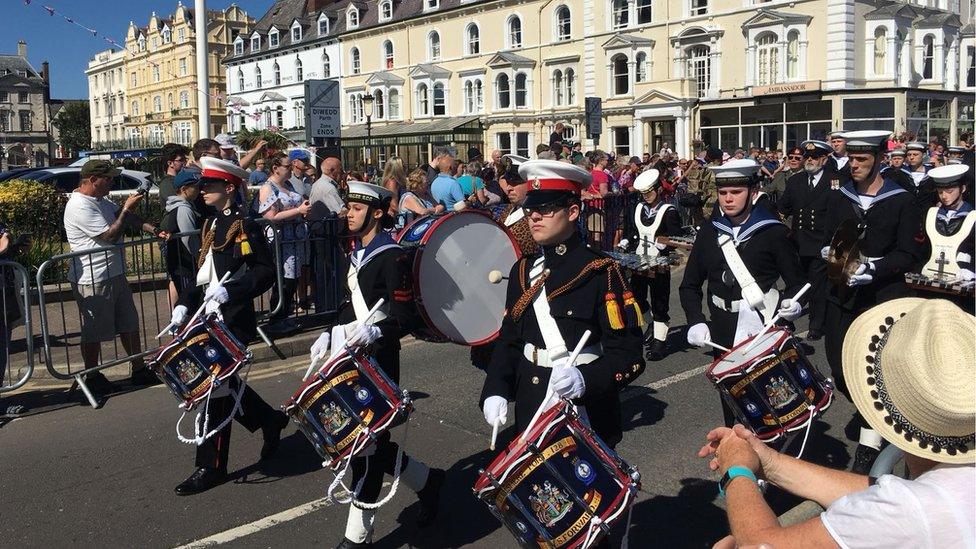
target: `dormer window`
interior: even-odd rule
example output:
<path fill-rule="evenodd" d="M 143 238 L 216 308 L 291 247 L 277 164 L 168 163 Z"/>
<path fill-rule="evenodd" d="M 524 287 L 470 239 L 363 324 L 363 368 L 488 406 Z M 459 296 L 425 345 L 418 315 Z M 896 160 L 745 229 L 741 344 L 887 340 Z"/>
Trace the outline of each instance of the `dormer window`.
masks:
<path fill-rule="evenodd" d="M 329 30 L 329 21 L 327 16 L 324 14 L 320 16 L 317 24 L 318 30 L 318 35 L 321 36 L 328 34 Z"/>
<path fill-rule="evenodd" d="M 146 51 L 146 41 L 145 37 L 141 36 L 140 36 L 138 40 L 138 47 L 139 51 Z"/>
<path fill-rule="evenodd" d="M 260 36 L 253 36 L 251 39 L 251 51 L 254 52 L 259 51 L 261 46 L 261 41 Z"/>
<path fill-rule="evenodd" d="M 393 5 L 392 0 L 383 0 L 380 4 L 380 13 L 379 17 L 380 21 L 388 21 L 392 19 L 393 13 Z"/>
<path fill-rule="evenodd" d="M 347 12 L 347 27 L 351 29 L 358 28 L 359 24 L 359 15 L 358 10 L 355 6 L 350 6 L 350 8 Z"/>
<path fill-rule="evenodd" d="M 300 25 L 296 23 L 291 29 L 291 36 L 292 42 L 299 42 L 302 38 L 302 29 Z"/>
<path fill-rule="evenodd" d="M 438 9 L 439 5 L 439 0 L 424 0 L 424 11 L 430 11 Z"/>
<path fill-rule="evenodd" d="M 172 39 L 172 35 L 171 31 L 167 28 L 163 29 L 162 38 L 164 44 L 170 43 Z"/>
<path fill-rule="evenodd" d="M 272 29 L 269 33 L 269 47 L 274 48 L 279 46 L 279 34 L 276 29 Z"/>
<path fill-rule="evenodd" d="M 243 55 L 244 51 L 244 42 L 242 38 L 238 38 L 234 44 L 234 51 L 235 55 Z"/>

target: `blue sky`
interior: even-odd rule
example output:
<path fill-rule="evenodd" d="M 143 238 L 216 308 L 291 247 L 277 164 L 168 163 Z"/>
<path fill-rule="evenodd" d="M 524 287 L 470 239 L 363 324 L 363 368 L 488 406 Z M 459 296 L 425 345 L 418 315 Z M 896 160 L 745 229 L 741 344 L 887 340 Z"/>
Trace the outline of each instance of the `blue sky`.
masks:
<path fill-rule="evenodd" d="M 3 0 L 6 8 L 0 20 L 0 53 L 16 53 L 18 40 L 25 40 L 28 45 L 28 58 L 39 72 L 44 60 L 50 63 L 52 97 L 60 99 L 79 99 L 88 97 L 87 81 L 84 72 L 91 57 L 96 53 L 113 47 L 102 38 L 107 34 L 122 45 L 130 20 L 145 26 L 154 10 L 159 16 L 168 16 L 175 11 L 178 0 L 31 0 L 30 5 L 25 5 L 23 0 Z M 222 9 L 233 3 L 239 5 L 253 17 L 258 20 L 272 4 L 274 0 L 207 0 L 207 9 Z M 61 17 L 62 13 L 80 24 L 98 31 L 98 37 L 93 37 L 88 31 L 67 22 Z M 55 9 L 55 15 L 51 16 L 40 6 L 48 6 Z M 193 7 L 193 0 L 183 0 L 185 5 Z"/>

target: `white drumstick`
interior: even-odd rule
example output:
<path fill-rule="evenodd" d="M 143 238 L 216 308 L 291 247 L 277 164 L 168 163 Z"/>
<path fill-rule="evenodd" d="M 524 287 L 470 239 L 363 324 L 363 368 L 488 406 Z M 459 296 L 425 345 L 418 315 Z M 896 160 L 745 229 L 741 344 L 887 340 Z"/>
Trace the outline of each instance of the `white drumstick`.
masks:
<path fill-rule="evenodd" d="M 385 302 L 386 299 L 380 298 L 368 312 L 363 321 L 362 324 L 368 323 L 368 322 Z M 313 358 L 309 365 L 303 378 L 303 381 L 307 379 L 311 374 L 320 359 L 321 360 L 325 355 L 325 353 L 320 353 Z"/>
<path fill-rule="evenodd" d="M 505 278 L 500 270 L 493 270 L 488 273 L 488 278 L 489 282 L 493 284 L 497 284 Z"/>
<path fill-rule="evenodd" d="M 763 327 L 759 333 L 755 336 L 753 338 L 749 345 L 745 348 L 745 352 L 751 350 L 758 342 L 763 335 L 780 319 L 780 314 L 777 312 Z M 797 302 L 811 287 L 811 283 L 807 283 L 790 299 L 793 303 Z"/>
<path fill-rule="evenodd" d="M 522 434 L 522 440 L 524 441 L 534 425 L 542 414 L 551 407 L 550 402 L 555 394 L 550 387 L 547 391 L 546 396 L 533 417 Z M 592 334 L 590 330 L 586 330 L 583 334 L 564 367 L 572 367 L 575 363 L 586 344 Z"/>
<path fill-rule="evenodd" d="M 186 324 L 188 325 L 192 324 L 203 311 L 210 300 L 206 299 Z M 170 329 L 179 326 L 172 322 L 171 322 L 155 337 L 160 338 L 164 336 Z M 232 272 L 228 271 L 221 279 L 219 283 L 222 284 L 228 280 Z"/>
<path fill-rule="evenodd" d="M 731 350 L 727 348 L 711 341 L 707 340 L 703 343 L 716 349 L 720 350 L 724 352 L 728 352 Z"/>
<path fill-rule="evenodd" d="M 496 420 L 493 425 L 493 429 L 490 443 L 489 448 L 490 452 L 495 450 L 496 441 L 499 429 L 500 421 Z"/>

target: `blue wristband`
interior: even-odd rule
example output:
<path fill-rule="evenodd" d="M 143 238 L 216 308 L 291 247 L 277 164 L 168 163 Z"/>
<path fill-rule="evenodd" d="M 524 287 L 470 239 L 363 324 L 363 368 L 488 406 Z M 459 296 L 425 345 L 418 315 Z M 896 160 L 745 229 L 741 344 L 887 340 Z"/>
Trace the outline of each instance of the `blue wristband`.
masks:
<path fill-rule="evenodd" d="M 758 480 L 754 473 L 748 468 L 740 466 L 734 466 L 729 468 L 723 476 L 719 483 L 719 493 L 720 497 L 725 497 L 725 488 L 732 479 L 741 476 L 749 478 L 758 485 Z"/>

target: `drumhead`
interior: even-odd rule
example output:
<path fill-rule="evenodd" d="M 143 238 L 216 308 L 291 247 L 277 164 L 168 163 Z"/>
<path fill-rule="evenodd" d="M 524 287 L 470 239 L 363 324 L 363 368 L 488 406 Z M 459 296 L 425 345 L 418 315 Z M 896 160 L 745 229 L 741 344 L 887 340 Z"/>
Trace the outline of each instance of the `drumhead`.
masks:
<path fill-rule="evenodd" d="M 488 216 L 474 211 L 450 213 L 436 219 L 425 232 L 422 243 L 414 260 L 414 283 L 418 298 L 418 307 L 429 325 L 451 342 L 468 345 L 482 344 L 495 338 L 500 329 L 504 311 L 507 283 L 492 284 L 487 280 L 490 271 L 497 270 L 507 276 L 518 257 L 517 248 L 509 233 Z"/>
<path fill-rule="evenodd" d="M 781 340 L 789 335 L 789 332 L 781 328 L 773 328 L 761 336 L 757 342 L 753 345 L 753 338 L 747 339 L 717 359 L 710 368 L 709 374 L 717 378 L 721 378 L 725 375 L 748 365 L 756 359 L 763 357 L 780 344 Z M 746 347 L 751 347 L 747 352 Z"/>

